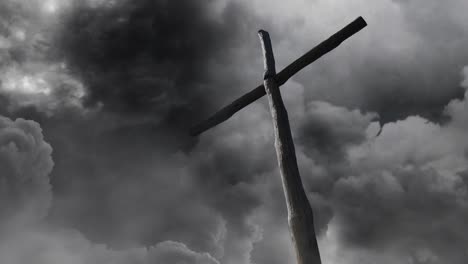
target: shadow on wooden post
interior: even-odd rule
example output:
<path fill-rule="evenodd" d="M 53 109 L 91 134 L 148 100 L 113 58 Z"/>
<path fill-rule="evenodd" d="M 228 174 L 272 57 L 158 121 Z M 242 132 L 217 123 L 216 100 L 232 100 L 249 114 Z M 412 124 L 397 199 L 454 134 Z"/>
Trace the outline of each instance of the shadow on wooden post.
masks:
<path fill-rule="evenodd" d="M 261 40 L 265 67 L 264 80 L 264 86 L 268 99 L 273 122 L 275 138 L 275 146 L 287 205 L 289 226 L 293 244 L 296 250 L 297 264 L 320 264 L 321 260 L 314 227 L 313 213 L 303 187 L 298 168 L 297 163 L 294 144 L 291 133 L 287 112 L 283 102 L 277 81 L 275 79 L 276 74 L 274 56 L 270 38 L 268 32 L 261 30 L 258 33 Z"/>

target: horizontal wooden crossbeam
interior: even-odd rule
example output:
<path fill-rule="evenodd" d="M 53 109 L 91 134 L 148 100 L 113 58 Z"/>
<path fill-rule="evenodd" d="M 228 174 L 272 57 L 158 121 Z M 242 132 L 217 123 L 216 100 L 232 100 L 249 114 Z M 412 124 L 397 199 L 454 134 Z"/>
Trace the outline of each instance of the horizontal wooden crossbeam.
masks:
<path fill-rule="evenodd" d="M 315 47 L 289 65 L 275 76 L 274 79 L 279 86 L 283 85 L 285 82 L 298 72 L 324 55 L 339 46 L 344 41 L 368 25 L 362 17 L 358 17 L 358 18 L 333 35 L 332 36 Z M 234 114 L 243 108 L 265 95 L 265 89 L 263 83 L 257 87 L 218 111 L 214 115 L 198 124 L 194 126 L 190 129 L 190 135 L 196 136 L 221 123 L 230 118 Z"/>

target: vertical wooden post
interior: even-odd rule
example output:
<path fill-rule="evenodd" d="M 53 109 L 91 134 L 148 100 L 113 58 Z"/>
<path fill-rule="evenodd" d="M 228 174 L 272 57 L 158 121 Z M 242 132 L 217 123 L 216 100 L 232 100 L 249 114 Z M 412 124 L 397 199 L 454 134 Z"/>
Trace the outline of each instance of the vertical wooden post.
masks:
<path fill-rule="evenodd" d="M 314 226 L 313 213 L 304 190 L 298 169 L 293 139 L 292 138 L 287 112 L 282 99 L 279 87 L 274 78 L 276 74 L 274 57 L 270 38 L 268 32 L 261 30 L 258 33 L 261 40 L 265 67 L 264 82 L 265 89 L 268 99 L 273 122 L 275 138 L 275 144 L 282 182 L 286 200 L 288 213 L 288 221 L 293 244 L 295 248 L 297 260 L 297 264 L 320 264 L 321 262 Z"/>

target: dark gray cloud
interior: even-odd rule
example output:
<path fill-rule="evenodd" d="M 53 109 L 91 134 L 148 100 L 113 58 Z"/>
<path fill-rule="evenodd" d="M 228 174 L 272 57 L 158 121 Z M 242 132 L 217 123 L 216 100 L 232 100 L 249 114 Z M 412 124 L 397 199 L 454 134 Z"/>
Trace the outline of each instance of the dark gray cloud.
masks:
<path fill-rule="evenodd" d="M 11 263 L 27 263 L 34 257 L 38 243 L 45 245 L 43 263 L 146 263 L 150 261 L 200 263 L 286 263 L 294 261 L 287 225 L 285 205 L 274 152 L 270 117 L 264 100 L 249 106 L 226 123 L 197 138 L 188 137 L 186 128 L 261 82 L 262 66 L 256 31 L 263 27 L 271 32 L 279 68 L 360 15 L 365 16 L 369 26 L 337 49 L 289 81 L 283 89 L 294 133 L 299 166 L 309 198 L 313 206 L 324 263 L 462 263 L 466 256 L 463 220 L 466 216 L 466 114 L 466 102 L 462 99 L 467 80 L 460 85 L 460 70 L 466 63 L 465 46 L 468 36 L 462 0 L 451 3 L 412 1 L 292 1 L 286 5 L 280 1 L 209 1 L 201 3 L 190 1 L 30 1 L 10 0 L 1 4 L 0 73 L 0 113 L 13 119 L 20 117 L 35 120 L 42 127 L 45 139 L 53 148 L 54 170 L 44 180 L 50 183 L 54 200 L 43 223 L 48 228 L 33 226 L 0 244 L 0 252 L 10 252 Z M 375 137 L 378 131 L 377 116 L 384 125 L 381 136 Z M 11 166 L 11 160 L 2 159 L 0 166 Z M 24 252 L 25 259 L 17 259 Z"/>
<path fill-rule="evenodd" d="M 42 218 L 46 215 L 51 204 L 52 194 L 48 176 L 52 169 L 54 164 L 51 158 L 51 154 L 52 150 L 51 146 L 44 141 L 41 129 L 37 123 L 20 119 L 13 121 L 4 117 L 0 117 L 0 153 L 1 187 L 0 233 L 3 234 L 19 223 L 28 224 Z"/>
<path fill-rule="evenodd" d="M 275 16 L 275 28 L 287 28 L 287 39 L 278 40 L 275 46 L 279 64 L 285 65 L 360 15 L 365 18 L 369 26 L 354 36 L 340 47 L 300 73 L 294 79 L 305 87 L 308 100 L 324 100 L 335 104 L 379 113 L 382 123 L 403 119 L 409 115 L 421 115 L 435 121 L 443 121 L 443 108 L 451 99 L 463 97 L 463 91 L 458 84 L 458 76 L 460 69 L 467 63 L 466 44 L 468 38 L 466 21 L 460 11 L 467 6 L 460 0 L 449 4 L 435 1 L 426 2 L 420 1 L 361 1 L 347 3 L 340 1 L 321 1 L 309 2 L 293 1 L 286 6 L 279 1 L 273 2 L 258 15 L 269 17 Z M 252 7 L 257 8 L 264 2 L 252 1 Z"/>
<path fill-rule="evenodd" d="M 67 231 L 36 230 L 32 231 L 26 231 L 8 239 L 6 243 L 0 243 L 0 251 L 2 254 L 2 260 L 14 264 L 31 263 L 31 262 L 43 264 L 56 263 L 82 264 L 83 263 L 116 263 L 121 264 L 130 263 L 141 264 L 160 263 L 164 264 L 177 263 L 200 264 L 218 264 L 219 262 L 207 253 L 198 253 L 191 250 L 185 245 L 181 243 L 170 241 L 160 243 L 148 248 L 134 248 L 123 250 L 113 250 L 102 244 L 93 244 L 77 232 Z"/>
<path fill-rule="evenodd" d="M 101 104 L 105 110 L 114 111 L 127 115 L 135 114 L 149 116 L 154 120 L 162 120 L 166 126 L 172 123 L 190 123 L 213 110 L 220 98 L 233 92 L 232 86 L 242 84 L 240 73 L 231 66 L 234 49 L 247 46 L 242 41 L 246 34 L 255 36 L 246 30 L 248 25 L 256 25 L 254 18 L 249 17 L 245 6 L 228 1 L 223 8 L 215 12 L 215 2 L 197 3 L 190 1 L 139 1 L 138 3 L 130 1 L 118 1 L 113 5 L 94 8 L 86 4 L 78 4 L 64 15 L 56 41 L 61 55 L 80 76 L 87 89 L 85 104 L 89 106 Z"/>
<path fill-rule="evenodd" d="M 248 21 L 241 20 L 242 7 L 231 4 L 216 18 L 203 7 L 188 2 L 178 5 L 167 3 L 172 11 L 167 13 L 163 3 L 146 2 L 139 6 L 129 3 L 119 3 L 112 7 L 71 6 L 58 25 L 49 25 L 57 33 L 49 39 L 54 47 L 39 69 L 55 63 L 64 63 L 65 69 L 58 69 L 69 79 L 77 79 L 86 90 L 86 97 L 78 104 L 61 105 L 48 111 L 42 107 L 65 97 L 55 97 L 45 93 L 38 93 L 36 83 L 44 81 L 54 92 L 59 82 L 34 75 L 30 77 L 25 69 L 28 64 L 37 62 L 32 56 L 25 56 L 24 61 L 8 63 L 5 69 L 6 73 L 17 63 L 18 76 L 13 76 L 15 91 L 30 87 L 17 79 L 27 75 L 32 82 L 32 91 L 28 90 L 15 97 L 3 84 L 5 105 L 1 112 L 12 117 L 21 116 L 37 120 L 47 132 L 46 137 L 54 147 L 54 159 L 56 166 L 51 177 L 54 193 L 54 203 L 47 220 L 50 224 L 78 229 L 90 239 L 117 247 L 125 247 L 130 244 L 150 246 L 165 240 L 182 241 L 192 249 L 209 252 L 226 263 L 248 260 L 250 248 L 257 232 L 244 218 L 255 205 L 256 196 L 251 188 L 234 185 L 237 176 L 233 174 L 234 181 L 202 185 L 197 171 L 186 171 L 185 164 L 192 163 L 183 151 L 195 141 L 188 137 L 185 126 L 191 125 L 193 110 L 200 111 L 210 102 L 217 103 L 213 95 L 220 96 L 219 90 L 212 93 L 193 93 L 191 87 L 210 87 L 213 91 L 216 85 L 230 87 L 219 82 L 223 78 L 206 75 L 208 66 L 226 63 L 234 46 L 243 44 L 234 38 Z M 226 168 L 219 167 L 212 171 L 207 180 L 218 178 Z M 104 17 L 114 21 L 119 19 L 122 14 L 128 21 L 110 27 Z M 20 13 L 22 21 L 40 23 L 41 21 Z M 171 32 L 166 29 L 173 24 L 180 29 Z M 217 185 L 225 189 L 210 193 Z M 222 201 L 216 201 L 217 196 L 226 196 Z M 134 43 L 133 37 L 144 38 Z M 183 11 L 186 16 L 175 19 Z M 104 52 L 102 56 L 94 58 L 99 52 Z M 13 74 L 6 74 L 2 82 Z M 238 203 L 246 203 L 245 210 Z M 205 41 L 214 45 L 205 47 Z M 202 165 L 193 164 L 194 170 Z M 239 170 L 244 162 L 239 160 Z M 208 23 L 218 19 L 220 23 Z M 35 98 L 53 99 L 43 101 Z M 152 11 L 160 12 L 156 17 Z M 75 27 L 73 23 L 84 23 Z M 155 98 L 161 96 L 159 104 Z M 150 96 L 152 101 L 144 102 Z M 70 31 L 60 31 L 61 27 Z M 83 43 L 78 48 L 75 43 Z M 149 28 L 145 28 L 149 20 Z"/>
<path fill-rule="evenodd" d="M 171 241 L 164 241 L 149 247 L 136 247 L 124 250 L 113 250 L 104 245 L 94 244 L 82 236 L 78 231 L 70 230 L 59 230 L 55 227 L 51 228 L 43 220 L 46 216 L 52 201 L 52 194 L 49 175 L 53 166 L 51 145 L 44 141 L 41 129 L 38 123 L 21 119 L 13 121 L 4 117 L 0 117 L 0 154 L 1 184 L 0 195 L 1 199 L 0 216 L 0 251 L 3 261 L 14 264 L 29 263 L 68 263 L 72 264 L 91 263 L 172 263 L 180 262 L 198 264 L 211 263 L 215 264 L 220 263 L 208 253 L 197 253 L 188 248 L 185 244 Z"/>

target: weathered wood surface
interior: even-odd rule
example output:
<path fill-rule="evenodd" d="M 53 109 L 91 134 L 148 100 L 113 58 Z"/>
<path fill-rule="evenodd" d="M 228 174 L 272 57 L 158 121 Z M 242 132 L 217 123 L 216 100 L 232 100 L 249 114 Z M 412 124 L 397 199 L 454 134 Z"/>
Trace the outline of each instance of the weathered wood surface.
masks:
<path fill-rule="evenodd" d="M 344 41 L 368 25 L 363 18 L 359 17 L 342 29 L 292 63 L 276 75 L 274 78 L 278 86 L 282 85 L 295 74 L 327 53 L 339 46 Z M 263 83 L 251 91 L 231 103 L 217 112 L 209 118 L 194 126 L 190 130 L 190 134 L 194 136 L 198 135 L 230 118 L 234 114 L 246 106 L 265 95 L 265 89 Z"/>
<path fill-rule="evenodd" d="M 320 264 L 321 260 L 314 227 L 313 212 L 304 190 L 298 169 L 294 144 L 291 133 L 287 111 L 284 105 L 279 88 L 278 81 L 274 79 L 275 73 L 275 65 L 273 52 L 269 35 L 266 31 L 260 30 L 259 35 L 261 40 L 264 57 L 265 72 L 264 77 L 264 86 L 268 99 L 273 122 L 275 138 L 275 145 L 287 206 L 289 227 L 295 249 L 298 264 Z"/>

